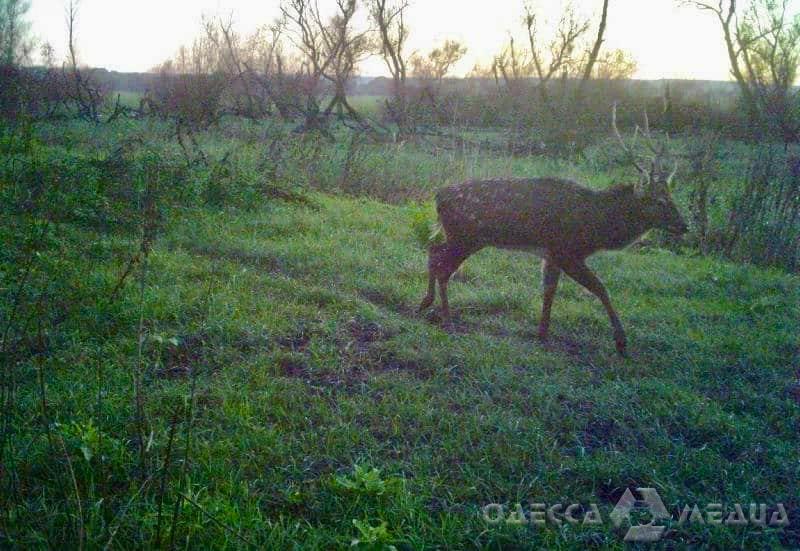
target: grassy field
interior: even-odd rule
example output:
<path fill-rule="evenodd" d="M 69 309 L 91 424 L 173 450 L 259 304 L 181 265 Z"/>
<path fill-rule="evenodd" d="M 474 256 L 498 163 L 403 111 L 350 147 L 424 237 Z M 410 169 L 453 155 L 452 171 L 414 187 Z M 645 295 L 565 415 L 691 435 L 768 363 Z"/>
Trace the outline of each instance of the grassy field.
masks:
<path fill-rule="evenodd" d="M 551 344 L 543 345 L 534 338 L 540 304 L 538 260 L 525 254 L 487 250 L 470 259 L 451 287 L 454 327 L 442 328 L 435 314 L 423 317 L 413 313 L 425 287 L 425 257 L 409 222 L 420 207 L 405 203 L 406 197 L 428 197 L 435 186 L 465 175 L 563 173 L 605 186 L 617 173 L 592 174 L 595 164 L 504 158 L 475 153 L 397 149 L 392 166 L 367 149 L 363 171 L 344 181 L 318 170 L 307 202 L 266 199 L 241 207 L 181 207 L 173 210 L 149 257 L 110 305 L 104 302 L 123 272 L 136 237 L 72 223 L 57 224 L 57 246 L 84 249 L 61 288 L 49 290 L 66 302 L 73 296 L 97 294 L 61 322 L 49 354 L 37 354 L 13 366 L 17 385 L 3 472 L 4 503 L 14 503 L 0 514 L 0 546 L 9 547 L 159 548 L 173 544 L 188 548 L 487 548 L 622 549 L 627 523 L 616 529 L 608 514 L 627 488 L 655 487 L 673 517 L 661 547 L 771 548 L 800 546 L 799 376 L 800 280 L 795 276 L 647 247 L 599 255 L 589 262 L 605 281 L 630 336 L 630 358 L 617 357 L 602 306 L 570 281 L 563 282 L 554 306 Z M 529 510 L 532 503 L 598 505 L 602 525 L 487 523 L 481 510 L 492 503 Z M 718 503 L 728 513 L 737 504 L 783 504 L 792 524 L 784 528 L 677 522 L 683 507 Z M 254 166 L 259 144 L 239 128 L 240 160 Z M 73 139 L 44 129 L 41 138 L 53 149 Z M 394 204 L 360 196 L 372 177 L 376 194 Z M 104 138 L 82 134 L 87 152 L 101 146 Z M 141 416 L 135 416 L 136 385 L 142 389 Z M 45 262 L 31 278 L 48 280 Z M 283 179 L 308 177 L 301 167 Z M 3 283 L 3 297 L 13 297 L 12 286 Z"/>

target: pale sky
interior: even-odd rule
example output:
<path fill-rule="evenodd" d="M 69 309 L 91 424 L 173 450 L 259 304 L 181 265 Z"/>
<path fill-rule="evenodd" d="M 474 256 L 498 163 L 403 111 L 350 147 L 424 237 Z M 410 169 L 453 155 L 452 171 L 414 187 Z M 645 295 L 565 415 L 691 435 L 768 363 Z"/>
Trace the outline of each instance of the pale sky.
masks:
<path fill-rule="evenodd" d="M 87 65 L 123 71 L 145 71 L 171 57 L 181 44 L 189 44 L 199 34 L 201 15 L 234 15 L 238 30 L 246 32 L 274 20 L 278 13 L 278 0 L 247 1 L 243 0 L 81 0 L 77 25 L 78 48 L 81 61 Z M 711 15 L 680 6 L 678 0 L 610 0 L 606 48 L 628 50 L 637 61 L 639 69 L 636 77 L 645 79 L 682 78 L 729 80 L 727 59 L 718 22 Z M 520 35 L 524 0 L 411 0 L 407 20 L 410 30 L 409 51 L 426 51 L 452 37 L 468 45 L 469 51 L 455 71 L 455 75 L 464 75 L 478 62 L 486 64 L 507 40 L 510 31 Z M 33 0 L 29 17 L 35 37 L 51 42 L 59 54 L 63 54 L 66 42 L 65 19 L 65 0 Z M 539 0 L 539 10 L 554 23 L 563 3 L 559 0 Z M 376 58 L 362 64 L 361 75 L 379 75 L 385 73 L 382 61 Z M 582 13 L 591 13 L 601 7 L 601 0 L 573 0 L 573 4 Z M 322 7 L 333 0 L 319 0 Z"/>

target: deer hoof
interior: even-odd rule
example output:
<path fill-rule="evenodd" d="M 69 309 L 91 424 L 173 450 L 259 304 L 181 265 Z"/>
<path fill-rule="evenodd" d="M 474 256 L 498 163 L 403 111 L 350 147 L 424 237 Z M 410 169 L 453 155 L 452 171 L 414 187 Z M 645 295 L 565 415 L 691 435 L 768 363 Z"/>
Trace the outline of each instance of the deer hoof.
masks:
<path fill-rule="evenodd" d="M 422 302 L 419 307 L 417 311 L 417 313 L 421 313 L 425 310 L 427 309 L 433 304 L 434 300 L 432 297 L 426 297 Z"/>
<path fill-rule="evenodd" d="M 538 336 L 539 340 L 543 342 L 547 342 L 549 339 L 549 332 L 548 328 L 542 328 L 540 327 L 538 331 Z"/>

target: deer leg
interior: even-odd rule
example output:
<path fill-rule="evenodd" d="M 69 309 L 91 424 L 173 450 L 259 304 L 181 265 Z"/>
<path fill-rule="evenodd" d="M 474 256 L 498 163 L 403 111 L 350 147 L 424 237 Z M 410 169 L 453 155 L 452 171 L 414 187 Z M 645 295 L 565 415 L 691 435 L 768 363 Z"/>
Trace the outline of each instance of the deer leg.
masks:
<path fill-rule="evenodd" d="M 439 278 L 439 291 L 442 308 L 442 317 L 445 324 L 450 323 L 450 315 L 449 304 L 447 294 L 447 290 L 450 276 L 452 273 L 446 275 Z"/>
<path fill-rule="evenodd" d="M 429 281 L 428 294 L 423 301 L 421 306 L 427 307 L 433 303 L 435 291 L 435 282 L 438 281 L 440 298 L 442 306 L 442 316 L 445 323 L 449 322 L 450 317 L 449 304 L 447 294 L 448 283 L 452 275 L 472 252 L 459 244 L 449 242 L 444 244 L 431 247 L 429 258 Z"/>
<path fill-rule="evenodd" d="M 421 313 L 432 305 L 435 299 L 435 295 L 436 277 L 433 261 L 434 252 L 432 248 L 429 252 L 428 281 L 428 287 L 427 292 L 418 309 L 418 313 Z"/>
<path fill-rule="evenodd" d="M 418 309 L 419 313 L 430 307 L 435 302 L 436 281 L 442 277 L 451 275 L 447 271 L 450 265 L 451 248 L 449 243 L 444 243 L 430 246 L 428 252 L 428 287 L 427 292 Z"/>
<path fill-rule="evenodd" d="M 604 286 L 597 276 L 587 267 L 583 261 L 565 262 L 560 266 L 569 276 L 592 293 L 599 298 L 605 308 L 614 331 L 614 337 L 618 353 L 624 356 L 626 349 L 627 342 L 625 333 L 621 323 Z"/>
<path fill-rule="evenodd" d="M 552 305 L 559 281 L 561 273 L 561 268 L 551 260 L 546 258 L 542 263 L 543 281 L 543 295 L 542 312 L 539 327 L 539 338 L 544 341 L 548 338 L 551 311 Z"/>
<path fill-rule="evenodd" d="M 426 295 L 420 305 L 418 309 L 418 313 L 421 313 L 432 305 L 435 299 L 435 291 L 436 279 L 433 273 L 429 271 L 428 289 Z"/>

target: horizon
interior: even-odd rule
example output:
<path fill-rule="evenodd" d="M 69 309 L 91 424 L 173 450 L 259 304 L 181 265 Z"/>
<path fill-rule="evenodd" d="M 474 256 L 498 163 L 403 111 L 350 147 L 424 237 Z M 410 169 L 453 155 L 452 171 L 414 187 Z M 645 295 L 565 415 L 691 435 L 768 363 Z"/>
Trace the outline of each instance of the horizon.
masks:
<path fill-rule="evenodd" d="M 232 16 L 237 31 L 246 34 L 274 20 L 278 14 L 278 0 L 254 5 L 238 0 L 224 2 L 220 0 L 178 0 L 167 4 L 146 0 L 135 4 L 95 0 L 82 0 L 79 5 L 76 34 L 79 61 L 87 66 L 125 73 L 144 73 L 173 56 L 181 45 L 188 45 L 201 34 L 202 16 Z M 604 51 L 623 49 L 632 56 L 638 67 L 633 77 L 639 80 L 674 80 L 731 81 L 727 56 L 718 23 L 714 18 L 693 8 L 682 6 L 675 0 L 655 0 L 646 3 L 635 0 L 611 0 Z M 486 66 L 512 35 L 520 36 L 525 2 L 521 0 L 497 0 L 490 6 L 483 4 L 471 5 L 467 11 L 459 0 L 439 0 L 434 4 L 412 3 L 408 10 L 407 24 L 410 30 L 407 53 L 425 53 L 448 39 L 458 40 L 467 46 L 468 51 L 449 76 L 465 77 L 477 63 Z M 28 18 L 38 44 L 48 42 L 54 46 L 58 60 L 66 55 L 65 0 L 33 0 Z M 357 74 L 366 78 L 388 76 L 382 60 L 373 56 L 360 64 Z M 534 6 L 543 16 L 549 29 L 566 2 L 560 1 L 545 5 Z M 591 17 L 600 6 L 600 2 L 576 0 L 573 4 L 579 13 Z M 676 41 L 674 36 L 692 36 L 690 41 Z M 366 21 L 362 7 L 361 24 Z M 654 26 L 652 20 L 659 20 L 662 24 Z M 669 41 L 670 48 L 662 47 Z"/>

